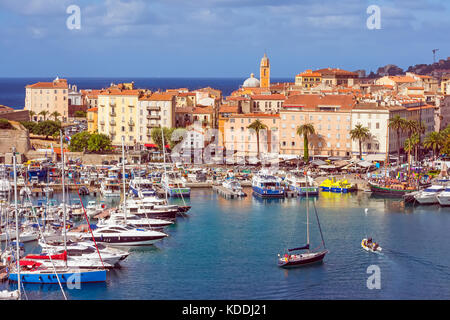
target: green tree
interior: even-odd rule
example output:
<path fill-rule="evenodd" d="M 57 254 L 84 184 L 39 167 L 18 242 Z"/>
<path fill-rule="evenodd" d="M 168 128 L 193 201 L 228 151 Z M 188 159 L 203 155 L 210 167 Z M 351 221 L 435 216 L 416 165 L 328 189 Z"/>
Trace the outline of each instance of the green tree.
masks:
<path fill-rule="evenodd" d="M 164 142 L 167 146 L 168 143 L 170 147 L 170 145 L 171 137 L 174 130 L 174 128 L 170 128 L 162 127 L 164 128 L 157 127 L 159 128 L 153 128 L 151 131 L 151 137 L 153 142 L 157 145 L 160 150 L 162 150 L 163 146 L 163 140 L 162 131 L 164 134 Z"/>
<path fill-rule="evenodd" d="M 400 164 L 400 135 L 403 130 L 404 130 L 405 122 L 406 120 L 402 118 L 398 115 L 396 115 L 396 116 L 390 119 L 389 120 L 389 127 L 397 132 L 397 142 L 398 140 L 397 147 L 397 152 L 399 164 Z"/>
<path fill-rule="evenodd" d="M 404 149 L 408 154 L 408 170 L 410 173 L 411 165 L 411 153 L 414 149 L 415 145 L 414 146 L 415 141 L 414 141 L 413 137 L 411 137 L 406 139 L 404 145 Z"/>
<path fill-rule="evenodd" d="M 423 144 L 425 148 L 434 150 L 433 151 L 433 158 L 436 159 L 436 158 L 439 153 L 440 149 L 444 146 L 444 142 L 443 135 L 439 132 L 430 132 L 425 138 L 425 139 Z"/>
<path fill-rule="evenodd" d="M 85 118 L 87 117 L 87 113 L 86 111 L 78 110 L 74 113 L 75 118 L 76 117 L 81 118 Z"/>
<path fill-rule="evenodd" d="M 47 116 L 49 113 L 49 111 L 45 110 L 42 111 L 38 113 L 38 115 L 42 115 L 44 119 L 45 122 Z"/>
<path fill-rule="evenodd" d="M 263 130 L 267 129 L 267 126 L 264 124 L 259 120 L 256 120 L 250 124 L 247 128 L 255 131 L 257 139 L 257 157 L 260 158 L 260 131 Z"/>
<path fill-rule="evenodd" d="M 88 149 L 88 142 L 91 137 L 90 133 L 86 131 L 83 131 L 72 136 L 70 142 L 69 146 L 69 150 L 72 152 L 83 152 Z"/>
<path fill-rule="evenodd" d="M 54 121 L 56 121 L 59 119 L 57 118 L 61 116 L 61 115 L 58 111 L 54 111 L 54 112 L 49 115 L 53 117 L 54 117 Z"/>
<path fill-rule="evenodd" d="M 29 114 L 30 120 L 33 121 L 34 119 L 33 118 L 36 114 L 36 112 L 35 112 L 31 110 L 30 109 Z"/>
<path fill-rule="evenodd" d="M 37 125 L 37 123 L 33 121 L 22 121 L 20 122 L 29 132 L 34 134 L 35 129 Z"/>
<path fill-rule="evenodd" d="M 308 137 L 311 135 L 315 134 L 315 129 L 312 123 L 306 123 L 297 127 L 296 133 L 301 137 L 303 134 L 304 142 L 304 154 L 303 156 L 305 163 L 309 163 L 309 144 Z"/>
<path fill-rule="evenodd" d="M 7 119 L 0 118 L 0 129 L 8 129 L 10 130 L 15 129 Z"/>
<path fill-rule="evenodd" d="M 111 140 L 107 135 L 103 134 L 102 134 L 95 133 L 91 134 L 87 142 L 87 150 L 91 152 L 98 152 L 96 153 L 112 150 L 112 147 Z"/>
<path fill-rule="evenodd" d="M 361 124 L 357 124 L 354 129 L 353 128 L 350 132 L 351 138 L 353 140 L 358 140 L 359 144 L 359 149 L 360 161 L 362 158 L 362 142 L 367 139 L 369 138 L 370 134 L 369 130 L 367 127 L 363 127 Z"/>
<path fill-rule="evenodd" d="M 45 120 L 47 121 L 38 122 L 34 128 L 33 133 L 37 135 L 45 136 L 45 140 L 46 139 L 50 136 L 54 136 L 53 135 L 61 130 L 61 123 L 56 121 Z"/>

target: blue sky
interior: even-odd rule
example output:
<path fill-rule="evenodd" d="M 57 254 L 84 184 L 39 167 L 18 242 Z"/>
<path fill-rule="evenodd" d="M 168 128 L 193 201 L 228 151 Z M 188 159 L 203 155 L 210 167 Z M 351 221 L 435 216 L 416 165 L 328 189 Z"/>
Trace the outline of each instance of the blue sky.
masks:
<path fill-rule="evenodd" d="M 390 63 L 406 68 L 411 64 L 432 62 L 432 49 L 439 48 L 438 58 L 447 58 L 450 54 L 450 1 L 444 0 L 195 0 L 0 0 L 0 77 L 17 76 L 92 76 L 107 77 L 122 76 L 145 77 L 246 77 L 251 73 L 259 74 L 259 62 L 265 51 L 270 57 L 272 77 L 290 77 L 309 68 L 338 67 L 350 70 L 363 69 L 370 71 Z M 81 30 L 70 30 L 66 27 L 67 7 L 73 3 L 81 8 Z M 368 5 L 378 5 L 381 10 L 381 30 L 369 30 L 366 26 Z"/>

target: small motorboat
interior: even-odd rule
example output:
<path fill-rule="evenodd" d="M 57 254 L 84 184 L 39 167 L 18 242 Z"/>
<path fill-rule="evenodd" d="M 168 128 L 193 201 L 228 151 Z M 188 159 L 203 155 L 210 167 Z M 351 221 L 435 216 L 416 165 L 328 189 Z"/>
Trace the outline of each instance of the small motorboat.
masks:
<path fill-rule="evenodd" d="M 382 250 L 378 243 L 372 241 L 372 238 L 368 237 L 370 238 L 366 239 L 364 238 L 361 243 L 362 248 L 367 251 L 371 252 L 375 252 L 380 253 Z"/>
<path fill-rule="evenodd" d="M 19 291 L 17 290 L 12 291 L 4 290 L 2 291 L 0 291 L 0 300 L 18 300 L 19 298 Z"/>

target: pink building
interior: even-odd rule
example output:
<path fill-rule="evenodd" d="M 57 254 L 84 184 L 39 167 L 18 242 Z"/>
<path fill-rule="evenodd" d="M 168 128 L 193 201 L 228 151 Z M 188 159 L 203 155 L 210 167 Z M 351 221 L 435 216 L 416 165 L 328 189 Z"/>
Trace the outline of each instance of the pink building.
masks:
<path fill-rule="evenodd" d="M 66 121 L 69 115 L 68 104 L 68 91 L 69 87 L 66 79 L 61 79 L 57 78 L 52 82 L 39 82 L 31 85 L 27 85 L 26 88 L 25 109 L 34 112 L 33 120 L 44 120 L 44 116 L 38 114 L 43 111 L 48 111 L 47 120 L 51 114 L 56 111 L 61 115 L 60 120 Z"/>

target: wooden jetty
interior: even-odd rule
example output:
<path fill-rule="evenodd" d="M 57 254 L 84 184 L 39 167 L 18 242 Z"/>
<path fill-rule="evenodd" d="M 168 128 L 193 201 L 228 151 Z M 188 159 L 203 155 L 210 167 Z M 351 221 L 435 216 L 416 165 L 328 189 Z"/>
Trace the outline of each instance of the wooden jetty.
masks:
<path fill-rule="evenodd" d="M 243 197 L 247 196 L 247 194 L 245 192 L 243 195 L 239 193 L 224 187 L 219 185 L 214 185 L 213 187 L 212 185 L 213 191 L 214 191 L 220 195 L 228 199 L 231 199 Z"/>

